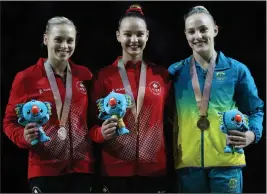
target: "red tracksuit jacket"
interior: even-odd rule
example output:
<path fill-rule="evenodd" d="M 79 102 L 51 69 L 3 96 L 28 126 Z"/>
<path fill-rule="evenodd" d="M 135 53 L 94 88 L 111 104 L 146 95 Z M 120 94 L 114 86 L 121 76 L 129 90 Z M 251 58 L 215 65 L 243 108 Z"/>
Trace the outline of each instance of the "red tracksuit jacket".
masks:
<path fill-rule="evenodd" d="M 101 133 L 101 123 L 103 122 L 98 119 L 99 124 L 91 127 L 90 132 L 90 136 L 94 142 L 102 143 L 102 175 L 106 176 L 131 176 L 135 175 L 146 176 L 160 176 L 166 174 L 166 152 L 164 134 L 164 130 L 173 130 L 171 129 L 163 129 L 164 124 L 163 119 L 164 109 L 170 86 L 168 72 L 165 68 L 151 64 L 147 64 L 146 85 L 145 95 L 143 105 L 140 111 L 137 124 L 135 124 L 134 117 L 130 109 L 128 109 L 123 119 L 127 128 L 130 130 L 130 134 L 121 136 L 111 140 L 105 141 Z M 116 92 L 125 94 L 124 87 L 117 66 L 119 57 L 113 64 L 101 70 L 96 78 L 94 79 L 92 92 L 90 92 L 92 101 L 92 105 L 90 105 L 91 111 L 98 115 L 99 111 L 95 112 L 96 108 L 96 100 L 107 96 L 112 90 Z M 125 67 L 135 100 L 136 102 L 141 68 L 141 62 L 139 62 L 135 65 L 128 62 Z M 155 90 L 155 82 L 157 86 L 157 90 Z"/>
<path fill-rule="evenodd" d="M 59 124 L 54 99 L 44 67 L 44 63 L 46 59 L 40 58 L 36 64 L 17 74 L 13 82 L 8 104 L 7 105 L 3 125 L 3 129 L 5 133 L 15 144 L 21 148 L 29 148 L 28 173 L 28 178 L 43 176 L 56 176 L 62 174 L 74 172 L 89 173 L 93 173 L 93 166 L 92 147 L 89 140 L 87 124 L 86 122 L 87 114 L 88 99 L 85 87 L 81 83 L 82 81 L 91 79 L 93 74 L 85 67 L 77 65 L 69 61 L 72 72 L 72 97 L 71 106 L 66 127 L 68 131 L 68 137 L 63 141 L 57 137 L 57 131 L 59 128 Z M 43 126 L 44 132 L 52 139 L 48 142 L 44 143 L 40 143 L 34 146 L 27 143 L 23 136 L 24 127 L 18 124 L 18 119 L 15 113 L 15 105 L 21 103 L 26 103 L 32 99 L 43 101 L 47 101 L 52 103 L 52 114 L 49 121 Z M 65 87 L 63 81 L 59 76 L 55 76 L 61 97 L 62 103 L 64 103 L 65 95 Z"/>

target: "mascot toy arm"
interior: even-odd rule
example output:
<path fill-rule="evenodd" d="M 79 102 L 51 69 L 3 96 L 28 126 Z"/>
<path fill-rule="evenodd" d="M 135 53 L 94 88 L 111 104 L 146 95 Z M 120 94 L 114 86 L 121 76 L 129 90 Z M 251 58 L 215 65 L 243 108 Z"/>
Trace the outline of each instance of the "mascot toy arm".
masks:
<path fill-rule="evenodd" d="M 52 115 L 51 107 L 51 103 L 47 102 L 43 102 L 35 100 L 32 100 L 26 103 L 18 104 L 17 104 L 15 109 L 17 117 L 18 117 L 18 123 L 23 126 L 25 126 L 30 123 L 36 123 L 36 127 L 38 128 L 39 132 L 39 137 L 31 142 L 31 145 L 35 145 L 40 142 L 46 142 L 50 140 L 50 139 L 45 133 L 43 130 L 42 125 L 44 125 L 49 120 L 51 113 Z"/>
<path fill-rule="evenodd" d="M 96 101 L 99 112 L 98 118 L 102 120 L 105 120 L 111 118 L 116 118 L 118 119 L 117 136 L 123 135 L 129 133 L 129 131 L 125 126 L 124 121 L 123 123 L 123 118 L 126 112 L 127 108 L 130 108 L 132 105 L 132 100 L 130 96 L 126 94 L 123 94 L 112 92 L 109 95 Z"/>
<path fill-rule="evenodd" d="M 223 133 L 228 134 L 230 130 L 235 130 L 239 131 L 244 132 L 249 130 L 248 123 L 248 116 L 247 116 L 243 114 L 239 111 L 237 109 L 233 109 L 225 112 L 220 112 L 219 114 L 221 122 L 220 129 Z M 231 145 L 227 145 L 227 143 L 226 142 L 226 147 L 224 148 L 224 152 L 227 153 L 232 153 L 236 152 L 242 154 L 244 153 L 244 150 L 241 148 L 235 148 Z"/>

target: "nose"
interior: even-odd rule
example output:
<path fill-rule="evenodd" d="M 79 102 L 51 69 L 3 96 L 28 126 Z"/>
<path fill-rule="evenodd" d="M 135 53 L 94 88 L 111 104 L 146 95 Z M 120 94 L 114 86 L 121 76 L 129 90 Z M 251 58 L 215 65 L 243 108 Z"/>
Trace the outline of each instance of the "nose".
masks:
<path fill-rule="evenodd" d="M 131 38 L 131 42 L 137 42 L 138 40 L 137 36 L 136 35 L 132 35 Z"/>
<path fill-rule="evenodd" d="M 202 34 L 198 31 L 196 31 L 195 36 L 196 39 L 201 39 L 202 38 Z"/>
<path fill-rule="evenodd" d="M 117 103 L 115 98 L 111 98 L 109 101 L 109 105 L 112 107 L 116 105 Z"/>
<path fill-rule="evenodd" d="M 242 119 L 241 115 L 237 114 L 235 117 L 235 121 L 239 123 L 243 120 Z"/>
<path fill-rule="evenodd" d="M 66 41 L 63 41 L 61 45 L 62 48 L 68 48 L 68 45 Z"/>
<path fill-rule="evenodd" d="M 39 111 L 39 110 L 38 106 L 34 105 L 34 107 L 33 105 L 31 110 L 33 114 L 37 114 Z"/>

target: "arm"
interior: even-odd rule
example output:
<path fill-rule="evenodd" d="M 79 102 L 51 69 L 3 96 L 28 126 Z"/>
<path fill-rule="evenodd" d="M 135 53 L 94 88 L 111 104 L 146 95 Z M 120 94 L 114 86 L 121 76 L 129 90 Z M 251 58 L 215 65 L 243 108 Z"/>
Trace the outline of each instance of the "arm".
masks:
<path fill-rule="evenodd" d="M 94 76 L 92 80 L 84 82 L 87 89 L 88 97 L 88 114 L 87 121 L 89 132 L 89 136 L 92 140 L 93 141 L 97 143 L 102 143 L 104 142 L 104 138 L 101 132 L 101 121 L 102 120 L 98 119 L 98 110 L 96 101 L 100 98 L 97 97 L 100 96 L 100 92 L 102 87 L 99 80 Z"/>
<path fill-rule="evenodd" d="M 3 121 L 3 131 L 11 141 L 21 148 L 29 148 L 30 144 L 25 140 L 24 135 L 24 127 L 19 124 L 18 123 L 18 119 L 15 110 L 17 104 L 24 103 L 27 101 L 27 97 L 26 90 L 24 86 L 26 84 L 23 76 L 23 72 L 19 72 L 16 76 L 13 82 L 11 92 L 10 90 L 10 95 L 8 103 L 6 108 L 5 115 Z"/>
<path fill-rule="evenodd" d="M 263 119 L 263 114 L 264 116 L 263 109 L 264 104 L 263 102 L 258 96 L 258 92 L 253 77 L 252 77 L 250 72 L 246 66 L 242 64 L 240 65 L 238 69 L 238 79 L 236 87 L 235 94 L 234 98 L 240 111 L 245 114 L 249 116 L 249 129 L 253 132 L 255 136 L 255 141 L 253 142 L 257 143 L 260 139 L 262 135 L 263 125 L 262 127 Z"/>

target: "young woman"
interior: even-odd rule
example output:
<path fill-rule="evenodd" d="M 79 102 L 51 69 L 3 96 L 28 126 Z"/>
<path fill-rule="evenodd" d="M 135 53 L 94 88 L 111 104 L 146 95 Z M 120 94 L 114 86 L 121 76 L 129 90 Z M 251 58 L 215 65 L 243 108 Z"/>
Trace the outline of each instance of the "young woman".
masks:
<path fill-rule="evenodd" d="M 32 192 L 90 192 L 91 186 L 91 175 L 93 172 L 93 161 L 91 147 L 89 141 L 87 123 L 86 124 L 87 114 L 88 99 L 86 90 L 82 83 L 85 80 L 90 80 L 92 76 L 91 72 L 85 67 L 74 64 L 70 59 L 75 50 L 76 38 L 76 29 L 72 21 L 64 17 L 54 17 L 48 21 L 45 32 L 43 42 L 47 46 L 48 58 L 40 58 L 36 64 L 17 74 L 13 83 L 3 123 L 3 129 L 6 135 L 19 147 L 29 150 L 28 177 Z M 52 103 L 52 114 L 49 121 L 42 127 L 48 137 L 50 137 L 50 141 L 43 143 L 39 143 L 35 145 L 31 145 L 32 141 L 39 138 L 39 132 L 34 123 L 27 124 L 25 128 L 17 123 L 18 119 L 15 110 L 16 104 L 25 103 L 33 99 Z"/>
<path fill-rule="evenodd" d="M 243 148 L 254 142 L 257 143 L 261 137 L 263 128 L 262 124 L 263 118 L 263 102 L 258 96 L 257 89 L 253 79 L 247 67 L 238 61 L 226 56 L 220 51 L 216 51 L 214 47 L 214 39 L 218 33 L 218 29 L 213 18 L 206 8 L 202 6 L 196 6 L 191 9 L 189 13 L 185 16 L 185 34 L 189 45 L 192 49 L 192 56 L 174 64 L 169 67 L 169 71 L 174 79 L 175 96 L 177 116 L 178 136 L 176 162 L 177 173 L 180 181 L 180 192 L 221 192 L 219 193 L 229 192 L 238 193 L 242 192 L 242 167 L 245 166 L 245 155 L 241 153 L 224 153 L 224 148 L 227 140 L 228 144 L 235 146 L 235 148 Z M 244 114 L 249 115 L 249 130 L 245 132 L 235 131 L 230 131 L 228 138 L 220 129 L 220 125 L 219 112 L 224 112 L 236 108 L 237 108 Z"/>
<path fill-rule="evenodd" d="M 167 142 L 171 144 L 172 141 L 165 141 L 165 132 L 170 131 L 171 133 L 171 128 L 168 129 L 164 128 L 164 112 L 170 86 L 170 82 L 167 70 L 162 67 L 147 62 L 143 60 L 143 54 L 149 35 L 147 24 L 143 11 L 139 5 L 132 5 L 120 19 L 116 37 L 122 48 L 122 55 L 115 60 L 114 63 L 102 69 L 94 80 L 92 92 L 92 103 L 96 105 L 96 100 L 106 97 L 112 91 L 130 95 L 134 105 L 126 113 L 123 119 L 127 128 L 131 132 L 125 135 L 117 136 L 116 133 L 117 119 L 109 119 L 90 128 L 90 135 L 93 141 L 101 144 L 101 156 L 102 160 L 101 165 L 102 179 L 104 186 L 104 192 L 162 192 L 167 190 L 167 183 L 166 152 Z M 93 109 L 94 115 L 100 114 Z"/>

